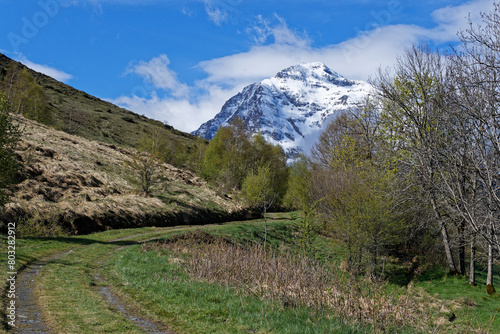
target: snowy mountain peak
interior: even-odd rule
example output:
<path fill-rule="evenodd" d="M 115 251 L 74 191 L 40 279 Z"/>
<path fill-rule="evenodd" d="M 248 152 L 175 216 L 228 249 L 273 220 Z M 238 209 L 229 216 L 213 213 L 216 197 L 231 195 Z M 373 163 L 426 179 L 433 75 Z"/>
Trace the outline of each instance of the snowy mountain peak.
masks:
<path fill-rule="evenodd" d="M 371 86 L 365 82 L 349 80 L 328 68 L 325 64 L 318 62 L 303 63 L 289 67 L 281 71 L 271 78 L 247 86 L 239 93 L 228 100 L 217 115 L 211 120 L 201 125 L 193 134 L 208 139 L 212 139 L 219 127 L 228 125 L 233 119 L 239 118 L 245 122 L 248 131 L 255 133 L 260 131 L 267 141 L 281 145 L 290 158 L 295 157 L 298 153 L 307 151 L 311 144 L 315 142 L 328 120 L 342 111 L 356 106 L 371 90 Z"/>
<path fill-rule="evenodd" d="M 279 72 L 274 78 L 281 79 L 285 79 L 301 81 L 308 81 L 314 80 L 320 82 L 326 82 L 343 85 L 351 85 L 355 83 L 348 80 L 336 72 L 331 70 L 324 64 L 320 62 L 314 62 L 310 63 L 303 63 L 289 67 Z"/>

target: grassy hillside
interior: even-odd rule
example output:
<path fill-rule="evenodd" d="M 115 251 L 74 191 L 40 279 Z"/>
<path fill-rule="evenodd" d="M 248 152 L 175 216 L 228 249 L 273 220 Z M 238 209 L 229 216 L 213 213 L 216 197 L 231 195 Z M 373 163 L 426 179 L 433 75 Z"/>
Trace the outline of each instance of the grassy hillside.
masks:
<path fill-rule="evenodd" d="M 161 131 L 162 135 L 170 141 L 176 152 L 171 162 L 180 167 L 192 167 L 197 152 L 207 145 L 207 141 L 192 135 L 179 131 L 168 125 L 137 114 L 97 98 L 58 81 L 50 77 L 32 70 L 0 53 L 0 91 L 7 95 L 11 88 L 19 78 L 19 73 L 25 68 L 29 73 L 42 88 L 45 101 L 51 113 L 51 119 L 48 123 L 54 128 L 92 140 L 128 147 L 135 147 L 141 136 L 146 132 Z"/>
<path fill-rule="evenodd" d="M 191 172 L 163 163 L 159 166 L 159 171 L 164 180 L 153 189 L 152 196 L 145 196 L 135 181 L 138 172 L 129 166 L 135 150 L 90 140 L 63 132 L 19 116 L 15 119 L 23 130 L 23 135 L 16 152 L 24 167 L 20 182 L 13 189 L 10 203 L 0 210 L 0 222 L 5 225 L 8 221 L 18 221 L 18 234 L 24 235 L 57 234 L 63 233 L 78 234 L 115 228 L 149 226 L 169 226 L 183 224 L 193 224 L 225 221 L 244 216 L 247 212 L 241 202 L 226 195 L 219 194 L 213 190 L 200 178 Z"/>

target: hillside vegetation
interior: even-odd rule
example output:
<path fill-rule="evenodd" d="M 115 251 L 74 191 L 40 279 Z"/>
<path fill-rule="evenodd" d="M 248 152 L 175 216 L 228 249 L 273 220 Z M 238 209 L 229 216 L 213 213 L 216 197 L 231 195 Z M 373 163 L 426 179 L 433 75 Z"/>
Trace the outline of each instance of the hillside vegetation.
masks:
<path fill-rule="evenodd" d="M 177 130 L 166 124 L 134 113 L 92 96 L 28 68 L 0 53 L 0 93 L 3 108 L 13 121 L 1 123 L 14 125 L 13 129 L 20 133 L 14 153 L 18 160 L 17 176 L 11 172 L 1 188 L 14 183 L 7 191 L 8 203 L 0 209 L 0 221 L 3 229 L 8 222 L 17 221 L 19 235 L 39 235 L 78 234 L 115 228 L 146 226 L 164 226 L 195 223 L 201 220 L 205 222 L 218 222 L 244 217 L 248 212 L 241 201 L 232 199 L 228 195 L 218 194 L 192 172 L 198 170 L 208 141 Z M 161 152 L 151 151 L 151 139 Z"/>
<path fill-rule="evenodd" d="M 137 173 L 130 165 L 137 150 L 121 148 L 115 145 L 102 143 L 66 133 L 19 116 L 15 118 L 23 134 L 15 152 L 24 167 L 20 176 L 21 180 L 12 190 L 10 201 L 0 212 L 0 220 L 4 224 L 10 221 L 19 221 L 18 234 L 56 234 L 65 233 L 78 234 L 114 228 L 150 226 L 166 226 L 197 223 L 198 219 L 206 222 L 220 222 L 244 216 L 247 212 L 241 201 L 219 194 L 208 186 L 206 182 L 191 172 L 176 168 L 163 162 L 157 166 L 159 174 L 163 176 L 162 180 L 155 185 L 152 196 L 146 196 L 138 185 L 135 177 Z"/>

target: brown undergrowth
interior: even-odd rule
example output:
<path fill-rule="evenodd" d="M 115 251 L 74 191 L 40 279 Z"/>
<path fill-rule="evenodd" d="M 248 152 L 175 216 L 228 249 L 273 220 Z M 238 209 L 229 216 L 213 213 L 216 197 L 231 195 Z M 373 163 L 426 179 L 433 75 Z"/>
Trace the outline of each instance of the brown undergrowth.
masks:
<path fill-rule="evenodd" d="M 430 305 L 422 290 L 410 288 L 403 293 L 391 292 L 383 282 L 369 282 L 342 272 L 337 266 L 321 265 L 311 262 L 308 258 L 287 253 L 267 250 L 260 244 L 242 246 L 222 237 L 214 237 L 203 231 L 179 236 L 173 239 L 143 245 L 143 251 L 154 250 L 168 253 L 170 257 L 168 261 L 178 265 L 194 280 L 204 281 L 238 289 L 246 294 L 274 301 L 283 308 L 305 306 L 317 311 L 325 311 L 346 323 L 370 324 L 375 332 L 382 332 L 409 327 L 426 332 L 430 330 L 433 325 L 430 313 Z"/>

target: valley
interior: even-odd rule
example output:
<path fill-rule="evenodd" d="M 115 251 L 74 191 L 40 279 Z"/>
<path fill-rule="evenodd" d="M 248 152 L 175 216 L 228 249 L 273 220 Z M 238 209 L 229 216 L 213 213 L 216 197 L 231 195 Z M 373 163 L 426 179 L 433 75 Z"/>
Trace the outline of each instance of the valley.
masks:
<path fill-rule="evenodd" d="M 2 332 L 89 333 L 492 333 L 500 332 L 500 297 L 495 289 L 500 277 L 499 247 L 500 175 L 498 48 L 489 44 L 498 33 L 499 4 L 491 14 L 481 16 L 488 29 L 460 31 L 462 52 L 449 54 L 418 44 L 404 50 L 390 70 L 381 71 L 367 82 L 344 77 L 320 61 L 284 65 L 276 75 L 263 77 L 239 90 L 218 83 L 214 77 L 194 80 L 191 88 L 170 67 L 170 59 L 163 54 L 148 61 L 130 62 L 123 75 L 137 75 L 144 79 L 144 96 L 124 97 L 142 110 L 148 103 L 163 110 L 156 115 L 187 114 L 206 117 L 204 99 L 189 98 L 210 86 L 217 99 L 230 91 L 237 94 L 225 101 L 219 113 L 191 134 L 174 129 L 168 121 L 153 120 L 76 89 L 0 54 L 0 230 L 6 270 L 2 272 Z"/>

